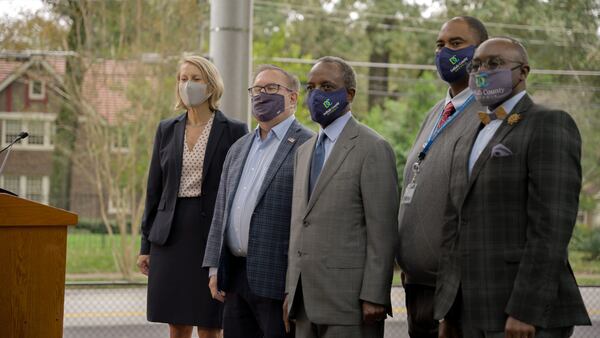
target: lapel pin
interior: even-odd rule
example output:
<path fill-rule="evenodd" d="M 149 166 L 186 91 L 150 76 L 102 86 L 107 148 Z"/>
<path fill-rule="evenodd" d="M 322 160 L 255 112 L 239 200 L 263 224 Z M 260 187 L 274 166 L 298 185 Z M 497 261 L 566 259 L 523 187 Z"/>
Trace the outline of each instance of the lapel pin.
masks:
<path fill-rule="evenodd" d="M 516 113 L 515 114 L 511 114 L 508 118 L 508 124 L 512 126 L 518 123 L 522 118 L 520 114 Z"/>
<path fill-rule="evenodd" d="M 296 139 L 292 137 L 291 137 L 287 139 L 288 142 L 293 143 L 297 140 Z"/>

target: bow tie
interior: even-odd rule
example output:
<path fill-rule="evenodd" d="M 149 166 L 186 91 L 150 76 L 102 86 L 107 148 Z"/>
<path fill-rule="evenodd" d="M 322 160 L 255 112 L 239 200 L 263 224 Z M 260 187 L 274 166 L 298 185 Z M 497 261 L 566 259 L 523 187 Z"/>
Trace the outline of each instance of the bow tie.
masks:
<path fill-rule="evenodd" d="M 501 120 L 505 119 L 508 114 L 507 113 L 502 106 L 499 106 L 495 111 L 491 113 L 483 112 L 478 112 L 479 117 L 482 123 L 485 125 L 489 124 L 491 121 L 496 120 L 496 119 Z"/>

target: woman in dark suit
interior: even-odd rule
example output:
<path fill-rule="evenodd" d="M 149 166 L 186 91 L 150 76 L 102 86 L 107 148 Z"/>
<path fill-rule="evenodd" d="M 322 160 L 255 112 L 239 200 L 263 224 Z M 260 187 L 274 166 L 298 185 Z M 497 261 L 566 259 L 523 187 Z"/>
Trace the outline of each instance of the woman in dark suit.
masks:
<path fill-rule="evenodd" d="M 185 108 L 186 112 L 177 117 L 161 121 L 156 133 L 148 180 L 145 210 L 142 222 L 142 242 L 138 264 L 141 271 L 148 276 L 147 317 L 149 321 L 168 323 L 171 338 L 190 338 L 195 325 L 201 338 L 218 337 L 221 326 L 222 309 L 220 303 L 212 299 L 208 286 L 208 271 L 201 267 L 207 238 L 209 232 L 224 159 L 230 146 L 239 138 L 247 133 L 247 125 L 227 118 L 217 107 L 223 91 L 223 82 L 215 66 L 204 58 L 197 56 L 183 58 L 177 76 L 176 109 Z"/>

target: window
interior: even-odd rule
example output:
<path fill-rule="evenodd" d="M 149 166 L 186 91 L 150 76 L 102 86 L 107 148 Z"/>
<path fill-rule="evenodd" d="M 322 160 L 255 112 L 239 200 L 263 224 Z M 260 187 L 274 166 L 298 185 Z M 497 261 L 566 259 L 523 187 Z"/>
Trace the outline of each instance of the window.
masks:
<path fill-rule="evenodd" d="M 30 150 L 52 150 L 55 130 L 54 115 L 38 113 L 0 113 L 0 126 L 2 134 L 1 142 L 0 146 L 5 146 L 9 144 L 18 136 L 21 131 L 25 131 L 29 133 L 28 137 L 15 144 L 15 149 Z"/>
<path fill-rule="evenodd" d="M 8 175 L 6 176 L 0 177 L 2 185 L 2 188 L 11 192 L 18 195 L 21 195 L 20 190 L 20 177 L 18 176 L 12 175 Z"/>
<path fill-rule="evenodd" d="M 27 177 L 26 182 L 26 198 L 35 201 L 39 202 L 43 202 L 43 177 Z"/>
<path fill-rule="evenodd" d="M 118 200 L 114 200 L 112 196 L 109 196 L 108 203 L 108 213 L 111 214 L 115 214 L 119 213 L 124 214 L 129 214 L 131 210 L 130 204 L 128 199 L 124 198 L 124 196 L 123 196 Z"/>
<path fill-rule="evenodd" d="M 44 131 L 45 125 L 44 121 L 28 121 L 26 130 L 29 134 L 28 139 L 28 144 L 44 145 Z"/>
<path fill-rule="evenodd" d="M 3 189 L 8 190 L 24 198 L 47 204 L 49 199 L 50 181 L 48 176 L 3 175 L 5 176 L 0 176 L 0 185 Z"/>
<path fill-rule="evenodd" d="M 21 121 L 15 120 L 6 120 L 4 126 L 4 144 L 9 144 L 20 134 L 22 126 Z"/>
<path fill-rule="evenodd" d="M 128 153 L 129 149 L 129 139 L 128 130 L 123 127 L 116 127 L 111 130 L 111 151 L 117 153 Z"/>
<path fill-rule="evenodd" d="M 43 100 L 45 97 L 45 85 L 43 81 L 39 80 L 30 80 L 29 83 L 29 98 L 33 100 Z"/>

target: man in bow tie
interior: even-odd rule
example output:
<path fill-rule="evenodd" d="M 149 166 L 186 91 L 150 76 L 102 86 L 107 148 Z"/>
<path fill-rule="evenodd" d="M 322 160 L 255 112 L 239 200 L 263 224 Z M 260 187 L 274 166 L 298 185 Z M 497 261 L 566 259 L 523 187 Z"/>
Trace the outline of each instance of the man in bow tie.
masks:
<path fill-rule="evenodd" d="M 445 98 L 439 101 L 428 114 L 408 156 L 404 171 L 403 192 L 398 215 L 400 243 L 396 261 L 402 267 L 408 322 L 408 332 L 411 338 L 438 338 L 438 321 L 433 318 L 433 307 L 437 268 L 439 263 L 442 230 L 453 145 L 465 131 L 474 128 L 480 123 L 476 112 L 484 109 L 474 98 L 468 86 L 468 77 L 467 66 L 471 61 L 476 47 L 488 38 L 488 34 L 483 24 L 474 17 L 462 16 L 451 19 L 442 26 L 435 43 L 436 47 L 436 63 L 439 76 L 449 85 Z"/>
<path fill-rule="evenodd" d="M 488 40 L 479 46 L 469 67 L 469 85 L 479 103 L 488 108 L 479 114 L 481 125 L 470 130 L 453 145 L 454 155 L 451 170 L 450 189 L 443 232 L 441 257 L 435 297 L 435 318 L 441 320 L 440 337 L 507 337 L 511 338 L 570 337 L 574 325 L 591 325 L 568 260 L 567 248 L 576 219 L 581 181 L 580 151 L 581 139 L 573 119 L 565 112 L 534 104 L 524 89 L 530 68 L 526 51 L 517 40 L 503 37 Z"/>

